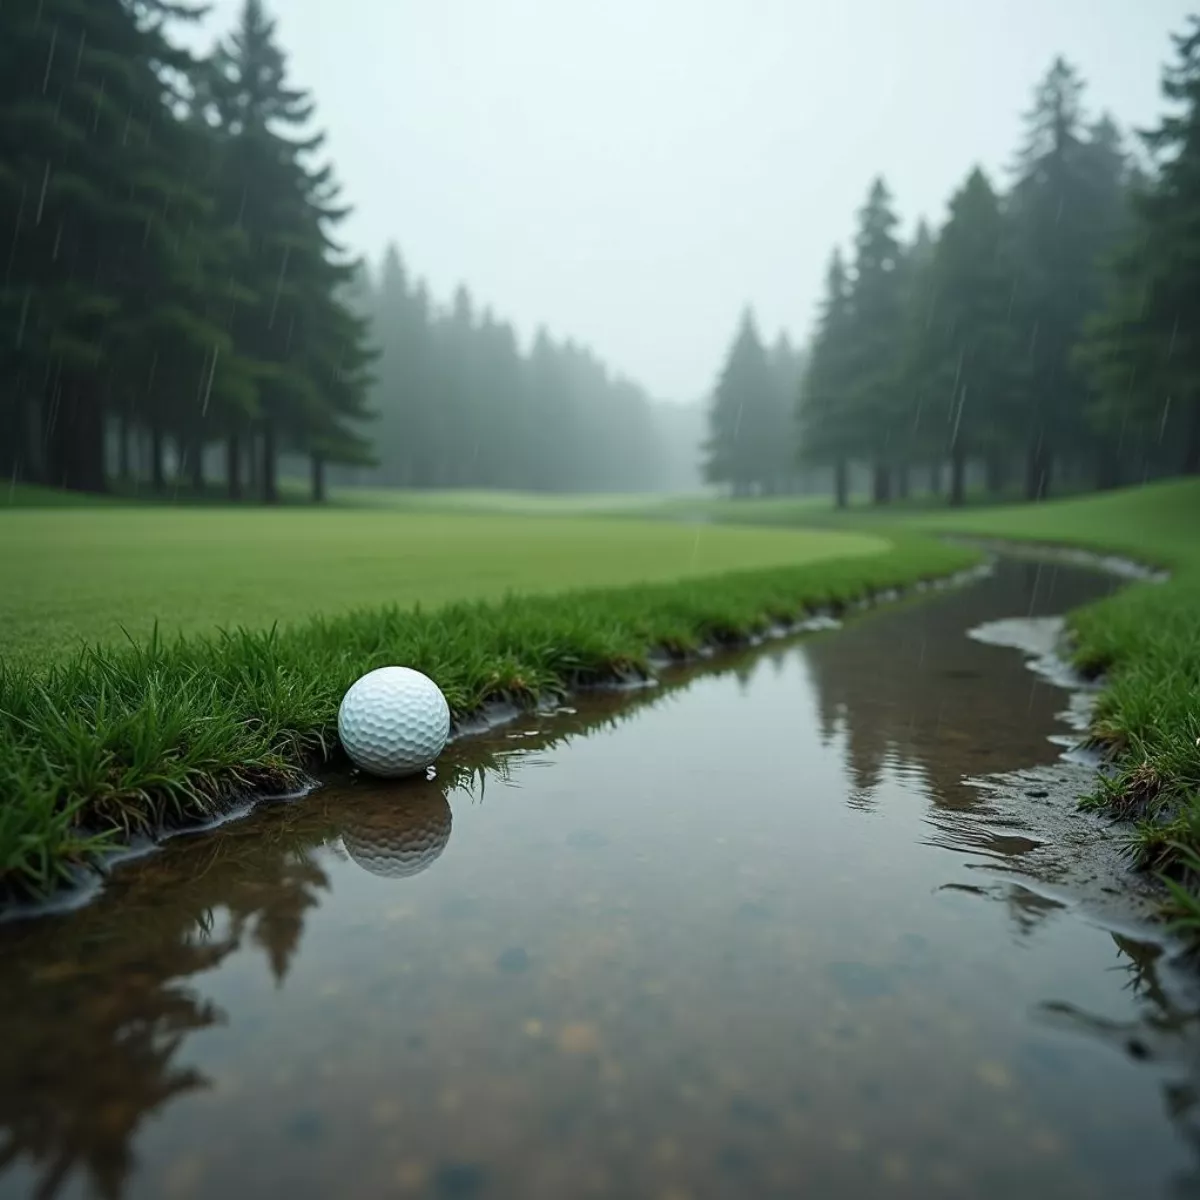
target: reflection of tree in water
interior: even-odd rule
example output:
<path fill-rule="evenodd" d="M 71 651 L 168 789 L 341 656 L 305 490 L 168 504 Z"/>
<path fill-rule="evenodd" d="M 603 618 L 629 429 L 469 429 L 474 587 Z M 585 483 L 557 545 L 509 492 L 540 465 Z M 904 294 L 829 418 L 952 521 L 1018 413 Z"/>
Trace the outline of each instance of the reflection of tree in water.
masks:
<path fill-rule="evenodd" d="M 673 684 L 633 695 L 599 694 L 581 712 L 538 718 L 536 735 L 511 742 L 503 730 L 450 751 L 435 780 L 382 789 L 365 784 L 323 789 L 301 801 L 266 805 L 255 815 L 208 834 L 171 839 L 154 855 L 115 873 L 97 900 L 75 913 L 0 927 L 0 1173 L 22 1162 L 37 1174 L 36 1196 L 50 1200 L 78 1171 L 105 1200 L 116 1200 L 135 1165 L 134 1140 L 144 1123 L 176 1098 L 210 1086 L 203 1073 L 174 1062 L 188 1034 L 223 1022 L 225 1016 L 197 990 L 195 979 L 246 946 L 262 950 L 276 983 L 282 987 L 300 946 L 307 913 L 319 904 L 330 883 L 317 855 L 346 832 L 359 848 L 399 843 L 401 858 L 411 849 L 414 830 L 434 831 L 433 843 L 449 836 L 447 792 L 462 786 L 481 796 L 487 779 L 506 776 L 509 764 L 600 726 L 617 724 L 686 683 L 692 672 L 684 672 Z"/>
<path fill-rule="evenodd" d="M 328 888 L 328 881 L 323 871 L 303 852 L 280 861 L 275 877 L 259 882 L 252 895 L 243 899 L 243 906 L 230 906 L 234 936 L 238 942 L 248 930 L 253 943 L 265 952 L 277 985 L 281 986 L 298 949 L 303 930 L 305 913 L 319 903 L 319 892 Z"/>
<path fill-rule="evenodd" d="M 48 955 L 25 976 L 7 972 L 0 993 L 0 1017 L 4 1030 L 0 1055 L 0 1172 L 22 1158 L 39 1165 L 38 1198 L 54 1196 L 76 1168 L 87 1172 L 96 1191 L 107 1200 L 119 1198 L 132 1165 L 132 1140 L 143 1121 L 178 1096 L 206 1086 L 207 1082 L 198 1071 L 171 1065 L 187 1033 L 220 1022 L 221 1013 L 179 982 L 215 966 L 235 947 L 232 941 L 208 943 L 181 941 L 153 947 L 149 956 L 131 948 L 105 955 L 101 966 L 85 966 L 75 957 L 57 963 Z"/>
<path fill-rule="evenodd" d="M 760 666 L 760 661 L 756 658 L 746 658 L 739 661 L 732 669 L 741 695 L 746 696 L 753 678 Z"/>
<path fill-rule="evenodd" d="M 201 1072 L 173 1065 L 186 1034 L 221 1022 L 224 1015 L 189 984 L 194 977 L 216 967 L 245 942 L 263 949 L 275 979 L 281 984 L 298 946 L 305 914 L 328 883 L 305 838 L 275 829 L 252 845 L 247 825 L 229 827 L 218 835 L 172 841 L 162 853 L 118 874 L 96 902 L 78 913 L 7 928 L 0 943 L 6 967 L 0 987 L 0 1131 L 0 1170 L 23 1158 L 39 1170 L 38 1197 L 52 1197 L 75 1170 L 83 1170 L 103 1197 L 118 1197 L 133 1164 L 132 1141 L 144 1120 L 178 1096 L 209 1086 Z"/>
<path fill-rule="evenodd" d="M 1051 914 L 1065 907 L 1062 902 L 1042 895 L 1028 888 L 1018 885 L 1011 885 L 1005 889 L 1005 904 L 1020 935 L 1029 936 L 1049 918 Z"/>
<path fill-rule="evenodd" d="M 1002 562 L 991 580 L 913 601 L 848 624 L 842 631 L 803 643 L 803 654 L 816 690 L 822 737 L 841 735 L 845 741 L 846 763 L 859 804 L 875 791 L 890 760 L 925 778 L 936 805 L 949 808 L 975 808 L 979 796 L 962 781 L 970 776 L 1052 761 L 1058 751 L 1046 740 L 1056 713 L 1063 705 L 1063 693 L 1042 683 L 1026 669 L 1018 652 L 980 644 L 966 637 L 966 630 L 981 623 L 1007 617 L 1058 613 L 1110 590 L 1110 582 L 1081 571 L 1038 564 Z"/>

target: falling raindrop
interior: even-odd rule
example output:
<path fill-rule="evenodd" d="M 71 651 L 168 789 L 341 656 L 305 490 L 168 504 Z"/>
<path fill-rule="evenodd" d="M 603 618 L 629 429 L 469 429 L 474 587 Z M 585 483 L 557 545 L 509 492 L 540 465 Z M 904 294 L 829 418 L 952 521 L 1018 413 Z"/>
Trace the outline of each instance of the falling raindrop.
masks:
<path fill-rule="evenodd" d="M 201 408 L 201 415 L 206 417 L 208 409 L 214 382 L 218 356 L 219 347 L 214 346 L 212 351 L 210 364 L 204 389 Z"/>
<path fill-rule="evenodd" d="M 44 95 L 48 90 L 54 56 L 56 47 L 58 31 L 58 27 L 56 23 L 51 33 L 51 37 L 47 60 L 43 79 L 42 92 Z"/>
<path fill-rule="evenodd" d="M 1033 585 L 1030 592 L 1030 599 L 1026 617 L 1032 617 L 1038 596 L 1039 586 L 1040 586 L 1043 564 L 1039 562 L 1035 566 Z"/>
<path fill-rule="evenodd" d="M 268 325 L 268 328 L 273 328 L 280 299 L 281 292 L 287 270 L 290 254 L 290 247 L 285 247 L 283 253 L 276 283 Z"/>
<path fill-rule="evenodd" d="M 965 384 L 961 390 L 954 421 L 954 425 L 951 439 L 953 444 L 957 442 L 961 418 L 967 392 Z"/>
<path fill-rule="evenodd" d="M 51 164 L 48 160 L 45 165 L 42 183 L 40 191 L 35 219 L 35 225 L 40 225 L 44 210 L 51 170 Z"/>

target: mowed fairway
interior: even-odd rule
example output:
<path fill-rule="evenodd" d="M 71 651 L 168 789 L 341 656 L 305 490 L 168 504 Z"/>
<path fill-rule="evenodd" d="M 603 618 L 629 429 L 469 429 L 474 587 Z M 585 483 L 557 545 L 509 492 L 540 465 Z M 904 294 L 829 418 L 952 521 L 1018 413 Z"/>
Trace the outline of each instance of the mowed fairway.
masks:
<path fill-rule="evenodd" d="M 617 519 L 296 508 L 264 510 L 142 508 L 138 507 L 12 509 L 0 514 L 0 656 L 49 659 L 87 643 L 146 637 L 157 621 L 164 632 L 205 632 L 221 627 L 262 627 L 312 616 L 394 604 L 435 606 L 450 601 L 666 580 L 880 553 L 890 546 L 886 539 L 866 533 L 756 528 Z"/>

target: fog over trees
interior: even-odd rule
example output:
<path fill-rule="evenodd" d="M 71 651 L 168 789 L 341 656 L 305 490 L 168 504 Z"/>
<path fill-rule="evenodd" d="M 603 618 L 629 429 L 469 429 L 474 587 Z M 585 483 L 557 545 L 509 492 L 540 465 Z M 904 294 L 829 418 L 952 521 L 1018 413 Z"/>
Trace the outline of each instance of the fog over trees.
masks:
<path fill-rule="evenodd" d="M 766 352 L 750 317 L 744 318 L 710 400 L 707 476 L 739 495 L 812 488 L 814 465 L 839 506 L 849 503 L 851 471 L 876 505 L 906 497 L 913 486 L 964 504 L 970 474 L 979 490 L 1039 500 L 1057 489 L 1107 488 L 1200 469 L 1200 346 L 1195 337 L 1200 305 L 1200 19 L 1190 29 L 1174 38 L 1175 60 L 1164 76 L 1163 93 L 1173 110 L 1155 128 L 1127 139 L 1109 114 L 1088 112 L 1083 81 L 1068 60 L 1056 58 L 1035 91 L 1010 179 L 994 180 L 976 165 L 968 169 L 938 230 L 921 221 L 906 242 L 885 179 L 875 179 L 859 211 L 853 245 L 831 251 L 823 301 L 793 400 L 790 470 L 780 471 L 778 399 L 765 382 Z"/>
<path fill-rule="evenodd" d="M 277 27 L 261 0 L 245 0 L 236 23 L 206 55 L 183 50 L 188 7 L 163 0 L 47 0 L 0 6 L 0 223 L 10 232 L 0 304 L 0 470 L 6 478 L 83 491 L 221 492 L 234 500 L 278 501 L 281 476 L 304 472 L 313 499 L 324 499 L 328 483 L 589 492 L 694 489 L 706 481 L 738 496 L 827 490 L 840 505 L 863 493 L 879 505 L 930 492 L 958 505 L 980 490 L 1037 500 L 1064 489 L 1105 488 L 1200 468 L 1200 31 L 1197 20 L 1176 37 L 1163 82 L 1164 117 L 1149 131 L 1128 131 L 1089 100 L 1078 70 L 1059 56 L 1034 91 L 1008 173 L 989 175 L 963 146 L 963 174 L 942 219 L 903 227 L 888 180 L 877 176 L 863 195 L 850 244 L 831 248 L 819 314 L 795 314 L 799 338 L 760 327 L 750 295 L 726 347 L 696 347 L 698 358 L 725 355 L 708 397 L 656 397 L 554 322 L 524 333 L 467 287 L 436 297 L 405 261 L 403 228 L 383 254 L 363 262 L 339 241 L 347 214 L 310 95 L 292 84 Z"/>
<path fill-rule="evenodd" d="M 280 468 L 307 463 L 313 497 L 322 500 L 329 478 L 405 486 L 605 490 L 688 488 L 699 478 L 697 412 L 657 402 L 583 346 L 541 331 L 522 349 L 511 326 L 459 289 L 448 305 L 438 305 L 392 249 L 376 265 L 359 262 L 336 239 L 345 209 L 316 124 L 314 99 L 291 84 L 275 22 L 260 0 L 245 0 L 238 23 L 206 58 L 187 53 L 171 35 L 187 10 L 164 0 L 46 0 L 0 7 L 0 220 L 12 234 L 0 309 L 0 470 L 4 477 L 88 492 L 142 488 L 159 493 L 220 488 L 232 499 L 278 500 Z"/>

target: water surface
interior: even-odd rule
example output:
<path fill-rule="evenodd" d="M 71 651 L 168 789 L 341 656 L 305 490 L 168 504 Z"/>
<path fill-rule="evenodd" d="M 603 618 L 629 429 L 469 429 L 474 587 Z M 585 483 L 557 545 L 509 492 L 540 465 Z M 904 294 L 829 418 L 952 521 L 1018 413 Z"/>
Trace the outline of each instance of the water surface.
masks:
<path fill-rule="evenodd" d="M 157 855 L 119 871 L 96 903 L 78 913 L 0 928 L 0 1197 L 364 1197 L 661 1198 L 840 1196 L 1110 1197 L 1195 1195 L 1195 1017 L 1155 945 L 1102 928 L 1013 872 L 1035 840 L 986 804 L 968 776 L 1053 762 L 1066 693 L 1026 670 L 1019 653 L 965 636 L 982 621 L 1060 612 L 1114 586 L 1093 573 L 1006 562 L 990 580 L 861 618 L 843 630 L 739 655 L 633 696 L 599 696 L 451 748 L 434 783 L 332 785 L 298 803 L 276 805 L 212 835 L 174 839 Z"/>

